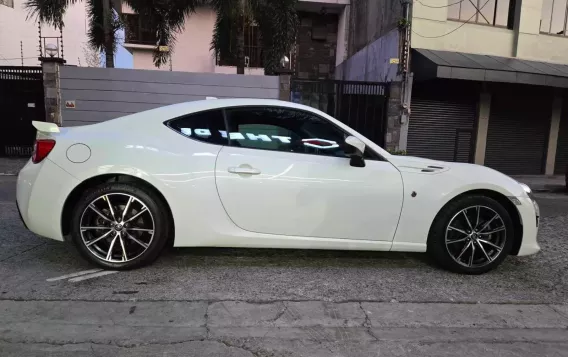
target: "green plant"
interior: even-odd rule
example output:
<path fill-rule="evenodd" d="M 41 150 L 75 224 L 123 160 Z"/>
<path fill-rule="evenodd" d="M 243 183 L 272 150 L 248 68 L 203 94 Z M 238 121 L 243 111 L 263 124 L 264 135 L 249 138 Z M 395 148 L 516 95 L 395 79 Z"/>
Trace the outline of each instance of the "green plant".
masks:
<path fill-rule="evenodd" d="M 391 150 L 387 150 L 390 154 L 395 155 L 407 155 L 407 151 L 405 150 L 399 150 L 389 149 Z"/>
<path fill-rule="evenodd" d="M 398 21 L 398 25 L 399 29 L 403 29 L 407 28 L 410 24 L 410 21 L 406 19 L 401 19 Z"/>

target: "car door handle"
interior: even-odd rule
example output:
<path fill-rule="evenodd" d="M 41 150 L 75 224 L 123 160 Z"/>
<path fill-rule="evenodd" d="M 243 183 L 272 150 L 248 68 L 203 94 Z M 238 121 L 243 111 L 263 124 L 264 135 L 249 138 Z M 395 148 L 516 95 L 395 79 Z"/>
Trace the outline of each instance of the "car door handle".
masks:
<path fill-rule="evenodd" d="M 260 174 L 261 172 L 259 169 L 246 167 L 230 167 L 228 170 L 228 172 L 237 174 L 241 174 L 256 175 Z"/>

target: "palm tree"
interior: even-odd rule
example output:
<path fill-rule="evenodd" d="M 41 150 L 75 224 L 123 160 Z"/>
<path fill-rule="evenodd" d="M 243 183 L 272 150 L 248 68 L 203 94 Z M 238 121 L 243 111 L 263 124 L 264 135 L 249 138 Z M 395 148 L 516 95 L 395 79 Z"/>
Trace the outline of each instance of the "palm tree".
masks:
<path fill-rule="evenodd" d="M 211 49 L 224 58 L 231 58 L 237 60 L 237 74 L 244 74 L 245 65 L 244 44 L 244 26 L 255 23 L 258 27 L 263 50 L 262 54 L 266 74 L 273 74 L 281 59 L 290 49 L 295 40 L 298 23 L 296 8 L 297 0 L 148 0 L 125 0 L 140 16 L 156 26 L 157 46 L 167 46 L 169 51 L 161 52 L 157 48 L 154 52 L 154 64 L 158 67 L 167 63 L 168 59 L 172 52 L 176 35 L 183 30 L 186 17 L 194 12 L 198 6 L 211 6 L 217 14 L 211 46 Z"/>
<path fill-rule="evenodd" d="M 115 5 L 118 5 L 120 0 L 85 0 L 89 21 L 88 40 L 91 47 L 96 49 L 101 52 L 105 53 L 106 67 L 114 67 L 114 55 L 117 45 L 117 32 L 122 26 L 118 14 L 114 11 Z M 28 11 L 28 18 L 32 17 L 43 23 L 59 28 L 64 28 L 64 16 L 68 7 L 80 1 L 81 0 L 27 0 L 25 6 Z"/>
<path fill-rule="evenodd" d="M 295 40 L 298 23 L 296 8 L 297 0 L 211 0 L 211 4 L 217 15 L 211 46 L 222 58 L 236 58 L 237 74 L 244 74 L 245 63 L 244 52 L 244 27 L 253 23 L 257 25 L 263 50 L 262 55 L 266 74 L 273 74 L 278 67 L 281 59 L 291 48 Z"/>
<path fill-rule="evenodd" d="M 217 15 L 211 48 L 225 58 L 235 58 L 237 62 L 237 73 L 244 74 L 245 63 L 244 58 L 244 25 L 255 23 L 258 27 L 263 50 L 264 67 L 267 74 L 272 74 L 278 66 L 281 57 L 289 51 L 295 40 L 298 17 L 295 9 L 297 0 L 122 0 L 147 21 L 154 24 L 156 33 L 156 48 L 154 52 L 154 64 L 158 67 L 167 63 L 175 45 L 176 35 L 183 30 L 186 17 L 192 14 L 198 6 L 212 6 Z M 123 26 L 114 9 L 114 5 L 119 4 L 120 0 L 86 0 L 89 18 L 89 42 L 91 46 L 106 54 L 106 67 L 114 67 L 114 54 L 116 50 L 117 39 L 116 32 Z M 41 22 L 60 28 L 64 26 L 63 18 L 68 6 L 82 0 L 27 0 L 25 5 L 31 16 L 35 17 Z M 168 51 L 160 51 L 165 46 Z"/>

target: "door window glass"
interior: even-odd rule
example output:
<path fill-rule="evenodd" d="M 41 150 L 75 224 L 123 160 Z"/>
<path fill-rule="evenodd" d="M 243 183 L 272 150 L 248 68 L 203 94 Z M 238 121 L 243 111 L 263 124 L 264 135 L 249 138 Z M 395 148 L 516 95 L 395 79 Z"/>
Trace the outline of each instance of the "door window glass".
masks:
<path fill-rule="evenodd" d="M 262 108 L 249 107 L 245 108 L 236 108 L 227 110 L 230 144 L 232 146 L 255 149 L 271 150 L 298 153 L 340 157 L 347 157 L 344 141 L 348 134 L 324 119 L 305 111 L 276 107 Z M 377 157 L 367 148 L 365 157 L 374 159 Z"/>
<path fill-rule="evenodd" d="M 168 121 L 166 125 L 178 132 L 188 137 L 196 140 L 218 145 L 227 145 L 228 141 L 224 121 L 222 110 L 212 110 L 208 111 L 200 112 Z"/>

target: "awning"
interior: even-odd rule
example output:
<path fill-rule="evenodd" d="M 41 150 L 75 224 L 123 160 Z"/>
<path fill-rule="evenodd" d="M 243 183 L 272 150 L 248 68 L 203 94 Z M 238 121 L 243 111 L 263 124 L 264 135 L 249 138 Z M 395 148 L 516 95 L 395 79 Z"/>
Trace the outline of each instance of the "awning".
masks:
<path fill-rule="evenodd" d="M 514 83 L 568 88 L 568 65 L 564 65 L 546 62 L 529 61 L 523 59 L 465 53 L 422 49 L 413 49 L 412 56 L 412 70 L 417 81 L 438 78 L 494 82 Z"/>

